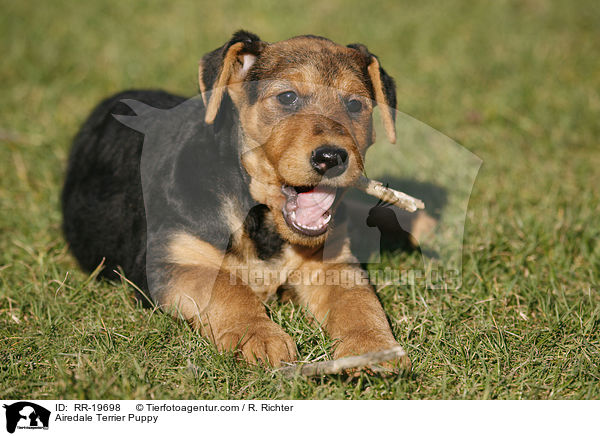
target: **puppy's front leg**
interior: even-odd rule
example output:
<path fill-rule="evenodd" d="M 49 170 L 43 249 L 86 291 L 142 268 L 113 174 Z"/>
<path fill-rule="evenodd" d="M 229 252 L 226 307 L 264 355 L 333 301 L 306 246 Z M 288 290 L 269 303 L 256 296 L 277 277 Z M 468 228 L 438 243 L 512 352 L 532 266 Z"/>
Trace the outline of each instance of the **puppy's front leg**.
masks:
<path fill-rule="evenodd" d="M 304 264 L 298 272 L 302 278 L 312 277 L 309 285 L 305 279 L 295 287 L 301 302 L 306 305 L 319 322 L 323 324 L 329 334 L 338 341 L 334 353 L 335 358 L 366 353 L 390 348 L 398 345 L 394 337 L 382 307 L 368 281 L 366 273 L 359 268 L 345 264 L 327 264 L 316 261 Z M 409 361 L 403 361 L 399 363 L 404 366 L 408 365 Z"/>
<path fill-rule="evenodd" d="M 264 306 L 252 290 L 237 277 L 231 276 L 229 272 L 205 266 L 191 265 L 189 266 L 177 266 L 172 271 L 168 289 L 162 299 L 162 304 L 175 311 L 189 321 L 222 350 L 232 350 L 239 349 L 248 362 L 255 362 L 259 359 L 278 367 L 282 361 L 290 361 L 296 359 L 296 347 L 290 336 L 278 325 L 269 319 Z"/>

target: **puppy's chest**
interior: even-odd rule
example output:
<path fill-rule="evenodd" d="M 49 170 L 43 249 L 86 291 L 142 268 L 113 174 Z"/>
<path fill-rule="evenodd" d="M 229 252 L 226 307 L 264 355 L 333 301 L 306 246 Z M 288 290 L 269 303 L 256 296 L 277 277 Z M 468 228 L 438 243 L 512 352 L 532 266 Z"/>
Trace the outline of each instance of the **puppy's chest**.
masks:
<path fill-rule="evenodd" d="M 236 254 L 230 257 L 228 264 L 228 269 L 233 272 L 251 288 L 264 301 L 274 296 L 279 286 L 285 283 L 290 273 L 299 268 L 305 259 L 303 251 L 283 240 L 278 233 L 270 215 L 270 211 L 266 207 L 261 205 L 252 209 L 245 220 L 243 230 L 232 240 L 231 252 Z"/>

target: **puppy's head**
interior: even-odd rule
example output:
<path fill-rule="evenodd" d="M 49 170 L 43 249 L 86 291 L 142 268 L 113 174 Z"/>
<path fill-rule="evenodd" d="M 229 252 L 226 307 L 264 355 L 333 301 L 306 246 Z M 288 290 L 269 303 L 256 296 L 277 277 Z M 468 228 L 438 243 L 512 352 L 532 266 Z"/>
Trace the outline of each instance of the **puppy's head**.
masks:
<path fill-rule="evenodd" d="M 352 184 L 362 174 L 365 151 L 375 140 L 372 118 L 373 107 L 379 103 L 388 141 L 395 142 L 394 116 L 396 101 L 394 81 L 381 67 L 377 58 L 361 44 L 342 46 L 320 37 L 302 36 L 271 44 L 265 43 L 251 33 L 239 31 L 222 47 L 206 55 L 200 63 L 200 87 L 206 106 L 205 122 L 212 124 L 220 115 L 225 101 L 232 101 L 239 114 L 242 139 L 241 150 L 242 162 L 251 179 L 250 190 L 255 200 L 266 205 L 272 210 L 275 223 L 280 234 L 291 243 L 312 246 L 323 244 L 331 224 L 331 208 L 339 190 Z"/>

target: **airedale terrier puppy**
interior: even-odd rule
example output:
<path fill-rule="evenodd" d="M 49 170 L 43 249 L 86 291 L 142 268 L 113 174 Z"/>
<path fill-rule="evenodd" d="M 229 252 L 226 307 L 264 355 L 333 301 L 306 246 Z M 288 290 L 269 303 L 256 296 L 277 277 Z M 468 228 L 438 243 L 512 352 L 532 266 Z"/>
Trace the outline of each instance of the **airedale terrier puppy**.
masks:
<path fill-rule="evenodd" d="M 365 151 L 375 140 L 372 111 L 378 104 L 388 140 L 395 142 L 394 114 L 396 105 L 395 83 L 363 44 L 339 45 L 323 37 L 301 36 L 275 43 L 265 43 L 252 33 L 240 30 L 223 46 L 203 56 L 199 69 L 200 98 L 189 99 L 159 91 L 127 91 L 106 99 L 93 112 L 75 138 L 62 197 L 65 236 L 82 268 L 93 271 L 103 261 L 102 275 L 113 279 L 118 268 L 160 307 L 189 321 L 221 350 L 238 350 L 249 362 L 260 360 L 276 366 L 297 359 L 296 347 L 290 336 L 269 317 L 263 302 L 285 288 L 321 324 L 335 341 L 334 358 L 397 347 L 385 314 L 366 275 L 352 255 L 337 200 L 363 172 Z M 185 122 L 166 115 L 156 122 L 177 124 L 176 128 L 159 127 L 160 145 L 143 154 L 144 136 L 116 119 L 114 115 L 135 115 L 135 103 L 155 108 L 163 115 L 186 106 Z M 273 280 L 253 280 L 257 272 L 272 273 Z M 350 281 L 339 280 L 340 276 L 353 277 Z"/>

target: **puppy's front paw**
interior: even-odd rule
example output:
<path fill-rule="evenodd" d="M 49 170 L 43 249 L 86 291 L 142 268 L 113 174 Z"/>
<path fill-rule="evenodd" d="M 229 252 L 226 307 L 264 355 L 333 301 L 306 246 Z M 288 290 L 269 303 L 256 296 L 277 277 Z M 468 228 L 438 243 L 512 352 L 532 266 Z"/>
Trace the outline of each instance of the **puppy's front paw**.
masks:
<path fill-rule="evenodd" d="M 343 336 L 337 344 L 334 353 L 334 359 L 348 356 L 359 355 L 371 352 L 386 350 L 401 345 L 387 333 L 378 332 L 371 330 L 365 331 L 354 331 Z M 387 362 L 382 366 L 393 368 L 410 369 L 411 365 L 410 359 L 406 355 L 392 362 Z"/>
<path fill-rule="evenodd" d="M 251 363 L 257 363 L 258 360 L 276 367 L 281 365 L 281 362 L 288 361 L 292 361 L 296 359 L 296 348 L 295 344 L 289 335 L 283 331 L 281 327 L 267 318 L 254 318 L 245 322 L 239 323 L 229 326 L 216 340 L 218 349 L 228 351 L 240 351 L 245 359 Z"/>

